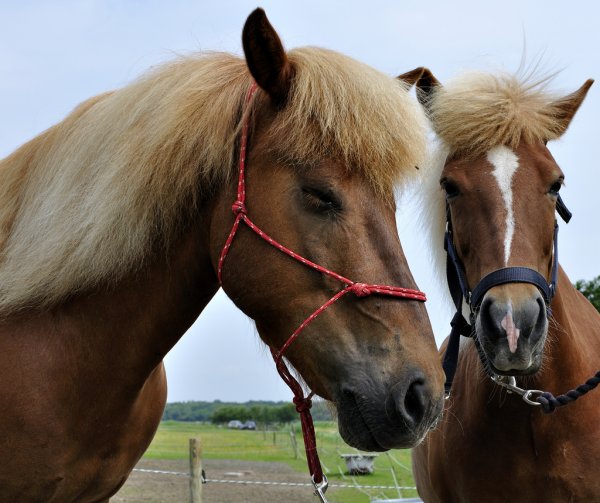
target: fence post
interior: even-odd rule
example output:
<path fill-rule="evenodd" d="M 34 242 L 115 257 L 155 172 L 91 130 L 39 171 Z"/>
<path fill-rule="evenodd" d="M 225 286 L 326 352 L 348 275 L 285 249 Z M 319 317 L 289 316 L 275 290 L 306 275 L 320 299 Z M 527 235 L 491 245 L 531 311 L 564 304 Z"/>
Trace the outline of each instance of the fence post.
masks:
<path fill-rule="evenodd" d="M 298 451 L 296 435 L 295 429 L 293 424 L 292 423 L 291 428 L 290 435 L 291 443 L 294 455 L 294 459 L 298 459 Z"/>
<path fill-rule="evenodd" d="M 201 503 L 202 499 L 202 486 L 201 475 L 202 471 L 201 460 L 201 448 L 200 439 L 196 438 L 190 438 L 189 443 L 190 478 L 190 503 Z"/>

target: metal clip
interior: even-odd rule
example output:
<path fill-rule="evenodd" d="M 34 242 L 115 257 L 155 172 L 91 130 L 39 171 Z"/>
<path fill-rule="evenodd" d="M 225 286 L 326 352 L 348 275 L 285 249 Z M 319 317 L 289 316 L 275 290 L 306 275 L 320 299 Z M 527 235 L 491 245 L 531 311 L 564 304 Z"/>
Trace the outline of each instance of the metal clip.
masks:
<path fill-rule="evenodd" d="M 494 375 L 490 377 L 495 383 L 507 389 L 508 393 L 515 393 L 521 396 L 524 401 L 530 405 L 535 406 L 541 406 L 542 404 L 532 399 L 532 395 L 536 395 L 535 398 L 543 393 L 542 391 L 533 389 L 529 390 L 522 389 L 516 385 L 516 380 L 514 376 L 506 376 Z"/>
<path fill-rule="evenodd" d="M 543 393 L 542 391 L 538 390 L 528 390 L 522 395 L 522 399 L 527 403 L 533 406 L 539 406 L 543 405 L 540 402 L 536 401 L 537 397 L 542 395 Z M 533 395 L 535 395 L 534 399 L 529 398 Z"/>
<path fill-rule="evenodd" d="M 327 491 L 328 485 L 328 481 L 327 477 L 323 473 L 323 480 L 319 483 L 315 482 L 313 475 L 312 482 L 315 489 L 315 495 L 320 499 L 321 503 L 329 503 L 325 496 L 325 492 Z"/>

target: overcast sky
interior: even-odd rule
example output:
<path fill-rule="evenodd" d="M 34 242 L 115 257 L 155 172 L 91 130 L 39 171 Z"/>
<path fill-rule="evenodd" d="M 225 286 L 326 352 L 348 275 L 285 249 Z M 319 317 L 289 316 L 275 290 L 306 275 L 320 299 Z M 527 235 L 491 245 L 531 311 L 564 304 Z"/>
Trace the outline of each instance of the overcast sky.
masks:
<path fill-rule="evenodd" d="M 340 51 L 393 76 L 424 64 L 443 82 L 465 69 L 516 70 L 526 45 L 527 61 L 543 56 L 544 69 L 562 70 L 553 87 L 571 93 L 589 77 L 600 79 L 600 9 L 596 2 L 532 1 L 513 0 L 493 1 L 340 1 L 228 1 L 178 0 L 162 1 L 86 1 L 0 1 L 0 157 L 6 156 L 22 143 L 63 118 L 76 104 L 97 93 L 123 86 L 151 66 L 179 54 L 202 50 L 223 50 L 241 54 L 241 32 L 246 16 L 257 6 L 263 6 L 287 48 L 308 45 L 321 46 Z M 290 392 L 280 380 L 250 320 L 243 316 L 220 291 L 198 320 L 166 358 L 170 401 L 207 400 L 290 399 Z M 567 134 L 549 147 L 567 176 L 563 197 L 575 216 L 569 225 L 560 226 L 560 261 L 572 279 L 590 279 L 600 274 L 599 174 L 600 140 L 598 121 L 600 110 L 600 81 L 592 89 Z M 424 251 L 427 245 L 414 221 L 413 207 L 403 201 L 398 212 L 400 237 L 419 287 L 429 295 L 427 304 L 438 343 L 445 337 L 451 313 L 443 301 Z"/>

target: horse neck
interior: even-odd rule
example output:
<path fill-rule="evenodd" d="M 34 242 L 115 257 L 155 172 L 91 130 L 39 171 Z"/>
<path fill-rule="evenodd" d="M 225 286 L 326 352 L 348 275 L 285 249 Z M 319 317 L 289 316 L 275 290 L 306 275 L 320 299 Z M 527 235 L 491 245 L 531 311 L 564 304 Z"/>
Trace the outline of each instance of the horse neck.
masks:
<path fill-rule="evenodd" d="M 170 248 L 168 252 L 160 254 L 145 267 L 106 290 L 77 296 L 53 311 L 52 317 L 59 320 L 66 337 L 78 337 L 98 355 L 97 362 L 111 360 L 111 365 L 131 369 L 132 378 L 144 379 L 156 366 L 193 323 L 218 289 L 218 282 L 209 257 L 208 236 L 209 216 L 206 211 Z"/>
<path fill-rule="evenodd" d="M 549 324 L 543 367 L 536 379 L 540 384 L 547 385 L 551 392 L 562 393 L 581 384 L 600 369 L 600 357 L 593 357 L 600 354 L 600 315 L 591 304 L 574 288 L 564 270 L 560 268 L 556 295 L 552 303 L 552 315 Z"/>

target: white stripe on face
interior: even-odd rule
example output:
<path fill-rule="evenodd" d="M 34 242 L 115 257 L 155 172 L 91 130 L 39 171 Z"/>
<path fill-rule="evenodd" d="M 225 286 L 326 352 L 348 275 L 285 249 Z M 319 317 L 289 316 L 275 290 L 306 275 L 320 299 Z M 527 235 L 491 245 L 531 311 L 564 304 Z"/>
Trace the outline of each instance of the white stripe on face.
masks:
<path fill-rule="evenodd" d="M 514 174 L 519 166 L 518 158 L 512 150 L 505 146 L 499 146 L 490 150 L 487 154 L 487 159 L 493 166 L 493 174 L 499 186 L 505 206 L 506 212 L 506 233 L 504 239 L 504 257 L 506 266 L 510 257 L 511 249 L 515 226 L 513 210 L 512 179 Z"/>

